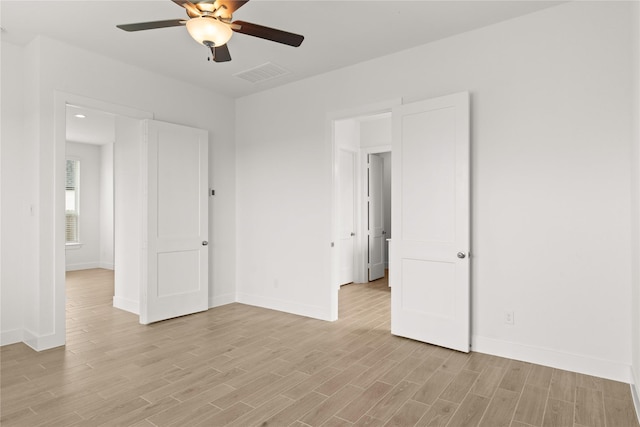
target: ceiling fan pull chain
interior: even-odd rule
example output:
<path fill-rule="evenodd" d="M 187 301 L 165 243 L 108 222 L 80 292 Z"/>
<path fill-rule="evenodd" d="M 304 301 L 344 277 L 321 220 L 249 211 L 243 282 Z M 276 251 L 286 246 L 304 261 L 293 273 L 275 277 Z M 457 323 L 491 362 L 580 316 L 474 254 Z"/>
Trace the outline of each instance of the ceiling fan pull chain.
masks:
<path fill-rule="evenodd" d="M 215 46 L 213 42 L 209 41 L 204 41 L 203 44 L 208 47 L 211 53 L 211 57 L 208 57 L 207 60 L 210 61 L 215 61 Z"/>

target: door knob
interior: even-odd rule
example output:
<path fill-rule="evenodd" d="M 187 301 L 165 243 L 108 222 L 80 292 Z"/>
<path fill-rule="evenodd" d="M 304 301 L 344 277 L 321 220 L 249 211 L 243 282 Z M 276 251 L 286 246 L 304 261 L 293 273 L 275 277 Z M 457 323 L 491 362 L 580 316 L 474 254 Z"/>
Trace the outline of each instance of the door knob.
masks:
<path fill-rule="evenodd" d="M 458 252 L 457 255 L 458 258 L 463 259 L 467 256 L 466 255 L 464 252 Z"/>
<path fill-rule="evenodd" d="M 355 236 L 355 234 L 356 233 L 352 232 L 351 231 L 350 236 Z"/>
<path fill-rule="evenodd" d="M 202 245 L 205 246 L 209 245 L 208 244 L 208 241 L 202 241 Z"/>

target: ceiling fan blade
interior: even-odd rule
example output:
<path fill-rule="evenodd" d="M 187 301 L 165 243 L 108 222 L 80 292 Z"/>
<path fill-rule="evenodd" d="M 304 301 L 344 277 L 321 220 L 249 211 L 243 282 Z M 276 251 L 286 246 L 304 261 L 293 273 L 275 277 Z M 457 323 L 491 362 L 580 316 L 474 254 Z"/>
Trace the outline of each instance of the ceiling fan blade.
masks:
<path fill-rule="evenodd" d="M 190 17 L 198 17 L 202 16 L 202 13 L 194 4 L 187 0 L 172 0 L 173 2 L 186 9 Z"/>
<path fill-rule="evenodd" d="M 268 27 L 242 21 L 234 21 L 232 24 L 232 29 L 236 32 L 241 33 L 260 38 L 284 44 L 296 47 L 300 46 L 304 38 L 304 36 Z M 241 26 L 239 28 L 233 27 L 237 25 Z"/>
<path fill-rule="evenodd" d="M 231 58 L 230 53 L 227 44 L 223 44 L 225 45 L 214 47 L 214 61 L 217 62 L 226 62 L 231 61 Z"/>
<path fill-rule="evenodd" d="M 218 0 L 214 3 L 218 6 L 225 6 L 225 7 L 229 13 L 233 13 L 234 12 L 250 0 Z"/>
<path fill-rule="evenodd" d="M 136 31 L 154 29 L 161 28 L 179 26 L 185 25 L 186 21 L 181 19 L 172 19 L 174 20 L 169 20 L 146 22 L 141 23 L 125 24 L 118 25 L 116 27 L 129 32 Z"/>

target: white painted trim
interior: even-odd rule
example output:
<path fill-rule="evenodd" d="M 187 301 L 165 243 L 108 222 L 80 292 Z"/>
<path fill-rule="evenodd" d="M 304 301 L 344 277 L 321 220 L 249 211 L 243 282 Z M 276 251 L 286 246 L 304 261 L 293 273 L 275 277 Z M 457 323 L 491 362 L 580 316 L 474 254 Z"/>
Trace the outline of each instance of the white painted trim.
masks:
<path fill-rule="evenodd" d="M 138 301 L 128 299 L 114 296 L 113 299 L 113 307 L 129 312 L 136 315 L 139 315 L 140 311 L 139 307 L 140 305 Z"/>
<path fill-rule="evenodd" d="M 25 329 L 23 332 L 23 342 L 34 350 L 39 352 L 45 350 L 65 345 L 65 342 L 60 340 L 60 337 L 58 331 L 48 335 L 41 336 L 35 335 L 32 331 Z"/>
<path fill-rule="evenodd" d="M 213 308 L 237 302 L 237 298 L 235 293 L 228 293 L 220 295 L 213 296 L 209 296 L 209 308 Z"/>
<path fill-rule="evenodd" d="M 279 311 L 316 319 L 328 321 L 331 321 L 331 313 L 327 312 L 325 307 L 319 306 L 304 305 L 289 301 L 274 298 L 238 293 L 237 298 L 238 303 L 260 307 Z"/>
<path fill-rule="evenodd" d="M 518 360 L 555 368 L 628 383 L 632 383 L 632 374 L 630 366 L 622 363 L 593 358 L 588 356 L 564 352 L 546 348 L 510 342 L 485 337 L 473 336 L 472 351 Z"/>
<path fill-rule="evenodd" d="M 70 264 L 65 267 L 66 271 L 74 271 L 92 269 L 101 268 L 99 262 L 88 262 L 86 263 L 82 263 Z"/>
<path fill-rule="evenodd" d="M 114 270 L 114 264 L 101 261 L 99 262 L 99 266 L 98 268 L 110 270 Z"/>
<path fill-rule="evenodd" d="M 388 144 L 390 145 L 380 145 L 376 146 L 362 147 L 360 148 L 362 155 L 371 154 L 384 153 L 388 152 L 392 152 L 392 145 Z"/>
<path fill-rule="evenodd" d="M 0 346 L 4 346 L 24 341 L 23 340 L 24 334 L 22 329 L 15 329 L 13 330 L 4 331 L 0 332 Z"/>
<path fill-rule="evenodd" d="M 635 371 L 632 365 L 631 369 L 631 375 L 633 380 L 630 385 L 632 397 L 638 421 L 640 422 L 640 377 L 637 375 L 640 375 L 640 372 L 635 372 Z"/>
<path fill-rule="evenodd" d="M 65 246 L 64 224 L 65 220 L 64 207 L 65 194 L 63 186 L 56 184 L 52 215 L 54 222 L 54 242 L 53 249 L 54 271 L 54 284 L 55 294 L 52 302 L 54 306 L 54 339 L 38 338 L 31 334 L 28 339 L 26 330 L 23 338 L 26 344 L 39 351 L 64 344 L 66 340 L 66 317 L 65 312 L 66 308 L 65 257 Z M 66 157 L 66 108 L 68 104 L 82 106 L 122 116 L 140 119 L 153 119 L 153 113 L 110 103 L 62 91 L 55 90 L 53 111 L 54 121 L 54 167 L 54 181 L 64 179 L 64 161 Z M 48 348 L 47 344 L 55 344 Z"/>

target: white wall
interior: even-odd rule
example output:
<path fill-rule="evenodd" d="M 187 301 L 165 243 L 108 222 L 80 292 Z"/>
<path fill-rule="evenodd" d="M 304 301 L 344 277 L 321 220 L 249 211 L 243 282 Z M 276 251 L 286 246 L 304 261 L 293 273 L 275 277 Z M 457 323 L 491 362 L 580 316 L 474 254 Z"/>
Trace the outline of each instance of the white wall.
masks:
<path fill-rule="evenodd" d="M 64 337 L 64 287 L 59 285 L 64 281 L 64 254 L 58 246 L 60 223 L 54 223 L 53 212 L 63 209 L 63 204 L 55 196 L 56 184 L 61 178 L 63 151 L 56 143 L 54 123 L 54 100 L 68 93 L 152 113 L 157 120 L 188 125 L 209 130 L 210 142 L 210 182 L 217 195 L 211 200 L 210 219 L 210 305 L 233 301 L 235 297 L 235 171 L 234 129 L 235 121 L 233 100 L 196 86 L 166 78 L 48 38 L 38 38 L 22 49 L 2 42 L 2 102 L 24 105 L 23 129 L 13 131 L 21 140 L 22 148 L 16 148 L 25 158 L 24 173 L 27 177 L 26 205 L 35 205 L 34 226 L 29 228 L 31 235 L 21 241 L 14 235 L 2 239 L 5 246 L 16 247 L 23 244 L 30 249 L 22 251 L 25 268 L 14 268 L 6 273 L 13 283 L 7 284 L 9 298 L 5 301 L 5 285 L 3 277 L 3 306 L 14 304 L 22 309 L 4 317 L 11 317 L 2 326 L 22 324 L 24 341 L 38 349 L 62 344 Z M 22 91 L 11 88 L 18 80 L 4 79 L 5 72 L 13 77 L 22 74 Z M 11 109 L 2 108 L 2 124 L 11 122 Z M 33 185 L 28 181 L 33 176 Z"/>
<path fill-rule="evenodd" d="M 29 199 L 25 195 L 31 186 L 33 170 L 25 159 L 32 149 L 26 145 L 23 133 L 25 124 L 24 109 L 24 99 L 22 95 L 23 75 L 20 68 L 24 58 L 23 50 L 13 46 L 2 46 L 1 77 L 2 95 L 1 100 L 2 122 L 0 140 L 0 192 L 2 196 L 0 208 L 0 286 L 0 345 L 22 340 L 24 323 L 22 318 L 23 282 L 34 279 L 29 276 L 33 270 L 26 253 L 27 249 L 26 243 L 33 238 L 32 226 L 35 218 L 30 215 Z"/>
<path fill-rule="evenodd" d="M 631 162 L 632 166 L 632 182 L 631 186 L 632 192 L 632 250 L 631 254 L 632 264 L 632 330 L 632 368 L 634 376 L 635 388 L 634 395 L 637 413 L 640 419 L 640 112 L 640 83 L 636 77 L 633 83 L 632 93 L 634 94 L 633 99 L 634 112 L 633 116 L 633 137 Z M 632 34 L 634 73 L 635 77 L 640 75 L 640 2 L 633 2 L 633 13 L 630 14 L 630 18 L 635 26 Z"/>
<path fill-rule="evenodd" d="M 142 198 L 141 151 L 142 121 L 128 117 L 116 116 L 115 120 L 114 169 L 114 288 L 113 306 L 140 315 L 140 301 L 141 283 L 143 282 L 142 257 L 140 250 L 142 246 L 143 227 L 143 208 L 140 202 Z"/>
<path fill-rule="evenodd" d="M 101 167 L 100 146 L 73 142 L 66 142 L 66 158 L 80 161 L 80 214 L 79 229 L 80 245 L 66 246 L 66 271 L 79 270 L 99 267 L 100 263 L 100 213 Z"/>
<path fill-rule="evenodd" d="M 366 118 L 363 120 L 359 121 L 360 129 L 360 147 L 390 146 L 392 142 L 392 130 L 391 126 L 392 122 L 390 114 L 386 114 L 381 117 L 374 116 L 374 118 Z"/>
<path fill-rule="evenodd" d="M 114 156 L 114 143 L 108 143 L 100 146 L 100 157 L 101 161 L 100 168 L 100 212 L 99 219 L 100 237 L 99 268 L 114 269 L 114 164 L 113 160 Z"/>
<path fill-rule="evenodd" d="M 331 167 L 330 137 L 325 132 L 328 114 L 400 97 L 406 102 L 468 90 L 472 93 L 473 262 L 472 330 L 474 350 L 502 355 L 616 379 L 630 380 L 631 350 L 630 168 L 631 90 L 631 47 L 630 4 L 622 2 L 572 2 L 502 23 L 237 100 L 237 286 L 241 301 L 328 319 L 330 315 Z M 515 311 L 515 326 L 503 324 L 504 309 Z"/>

